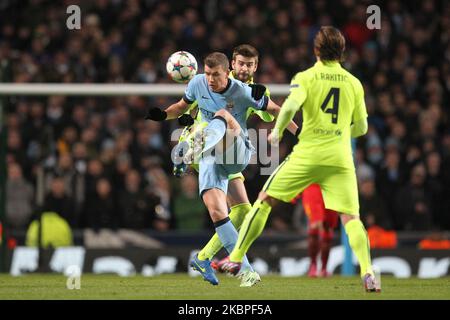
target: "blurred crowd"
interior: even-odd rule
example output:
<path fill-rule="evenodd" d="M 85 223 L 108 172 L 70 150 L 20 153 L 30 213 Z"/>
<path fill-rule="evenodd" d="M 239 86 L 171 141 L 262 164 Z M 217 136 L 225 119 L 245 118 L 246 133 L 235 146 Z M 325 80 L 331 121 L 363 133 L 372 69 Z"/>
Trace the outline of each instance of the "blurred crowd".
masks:
<path fill-rule="evenodd" d="M 371 30 L 366 27 L 366 9 L 373 1 L 338 0 L 250 1 L 193 0 L 178 2 L 151 0 L 103 0 L 87 1 L 3 0 L 0 4 L 0 57 L 3 81 L 18 82 L 95 83 L 171 83 L 165 72 L 165 63 L 169 55 L 178 50 L 188 50 L 200 61 L 210 51 L 222 51 L 230 57 L 233 47 L 245 42 L 259 49 L 260 59 L 255 81 L 262 83 L 288 83 L 294 74 L 311 66 L 315 62 L 311 41 L 321 25 L 334 25 L 342 30 L 347 40 L 345 67 L 363 82 L 369 117 L 369 133 L 357 142 L 355 154 L 360 190 L 361 215 L 367 226 L 376 225 L 395 230 L 450 230 L 450 139 L 449 112 L 450 94 L 450 2 L 442 0 L 381 1 L 381 30 Z M 157 123 L 142 120 L 149 106 L 165 107 L 176 100 L 165 97 L 14 97 L 7 100 L 7 226 L 14 229 L 26 229 L 37 212 L 55 211 L 67 220 L 72 228 L 117 228 L 194 231 L 212 227 L 205 208 L 198 196 L 197 178 L 192 174 L 179 179 L 172 176 L 171 150 L 175 142 L 171 140 L 171 132 L 179 126 L 174 122 Z M 284 231 L 297 227 L 294 205 L 285 204 L 272 213 L 270 228 Z M 244 173 L 251 202 L 267 178 L 260 175 L 257 165 L 251 165 Z M 71 4 L 79 4 L 82 14 L 80 30 L 68 30 L 66 7 Z M 288 137 L 281 147 L 283 158 L 295 141 Z M 260 128 L 273 127 L 251 118 L 250 126 Z"/>

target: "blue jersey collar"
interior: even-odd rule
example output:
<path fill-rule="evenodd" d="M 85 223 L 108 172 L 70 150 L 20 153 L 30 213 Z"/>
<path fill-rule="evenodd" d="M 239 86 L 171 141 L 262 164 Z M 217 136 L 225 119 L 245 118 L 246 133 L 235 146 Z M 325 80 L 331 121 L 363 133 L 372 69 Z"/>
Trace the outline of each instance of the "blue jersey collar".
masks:
<path fill-rule="evenodd" d="M 230 88 L 231 85 L 231 81 L 232 82 L 230 78 L 228 78 L 227 86 L 221 91 L 217 92 L 214 93 L 223 94 Z"/>

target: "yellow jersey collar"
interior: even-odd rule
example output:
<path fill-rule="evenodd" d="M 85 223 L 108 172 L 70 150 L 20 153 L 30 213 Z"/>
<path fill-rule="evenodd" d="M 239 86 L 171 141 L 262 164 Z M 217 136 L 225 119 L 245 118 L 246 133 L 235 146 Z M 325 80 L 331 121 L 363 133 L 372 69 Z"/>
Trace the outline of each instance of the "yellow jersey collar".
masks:
<path fill-rule="evenodd" d="M 339 68 L 341 67 L 340 63 L 337 61 L 317 61 L 315 64 L 315 66 L 321 66 L 334 68 L 338 67 Z"/>
<path fill-rule="evenodd" d="M 231 72 L 230 70 L 229 77 L 231 77 L 229 78 L 236 79 L 234 72 L 234 70 L 232 70 Z M 247 80 L 246 84 L 253 84 L 254 82 L 253 77 L 250 77 L 248 81 Z"/>

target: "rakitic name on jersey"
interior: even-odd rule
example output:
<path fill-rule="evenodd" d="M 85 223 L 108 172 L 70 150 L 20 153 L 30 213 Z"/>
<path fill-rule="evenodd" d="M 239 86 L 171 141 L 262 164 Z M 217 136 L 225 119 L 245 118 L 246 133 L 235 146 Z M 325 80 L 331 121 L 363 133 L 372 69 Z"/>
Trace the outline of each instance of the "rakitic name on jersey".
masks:
<path fill-rule="evenodd" d="M 340 74 L 321 73 L 320 74 L 320 75 L 317 73 L 315 75 L 316 80 L 335 81 L 344 81 L 344 82 L 348 81 L 348 76 Z"/>

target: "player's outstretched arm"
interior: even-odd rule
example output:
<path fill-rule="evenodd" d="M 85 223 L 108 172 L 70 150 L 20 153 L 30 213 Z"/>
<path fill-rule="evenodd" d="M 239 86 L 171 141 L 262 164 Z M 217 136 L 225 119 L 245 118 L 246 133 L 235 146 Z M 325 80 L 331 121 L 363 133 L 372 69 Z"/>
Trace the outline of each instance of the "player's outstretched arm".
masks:
<path fill-rule="evenodd" d="M 149 109 L 145 117 L 146 121 L 147 119 L 157 121 L 161 121 L 175 119 L 182 115 L 188 108 L 189 106 L 187 102 L 183 99 L 180 99 L 179 101 L 169 106 L 166 110 L 162 110 L 158 108 L 153 107 Z"/>
<path fill-rule="evenodd" d="M 275 126 L 271 134 L 271 143 L 276 144 L 281 140 L 283 135 L 284 131 L 292 120 L 299 107 L 295 100 L 288 97 L 283 104 L 283 105 L 277 118 Z"/>
<path fill-rule="evenodd" d="M 266 110 L 276 118 L 278 118 L 279 115 L 281 110 L 281 107 L 279 106 L 270 99 L 269 100 L 268 105 Z M 299 133 L 299 128 L 292 120 L 288 123 L 287 127 L 288 131 L 292 133 L 293 135 L 297 136 Z M 292 115 L 292 117 L 291 120 L 293 117 Z"/>

